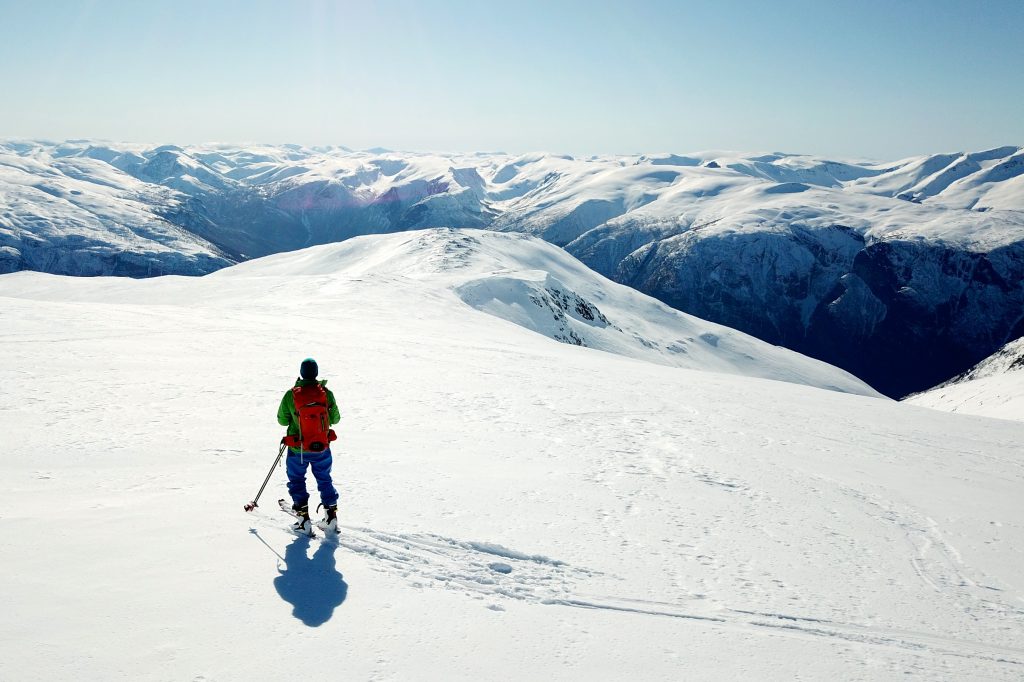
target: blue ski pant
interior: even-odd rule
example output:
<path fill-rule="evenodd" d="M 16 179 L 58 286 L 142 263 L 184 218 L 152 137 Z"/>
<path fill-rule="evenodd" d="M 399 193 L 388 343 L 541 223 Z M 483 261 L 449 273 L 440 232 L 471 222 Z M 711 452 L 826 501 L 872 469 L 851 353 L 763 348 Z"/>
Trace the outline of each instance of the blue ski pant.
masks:
<path fill-rule="evenodd" d="M 332 456 L 330 448 L 318 453 L 310 452 L 300 452 L 289 448 L 288 455 L 286 459 L 286 469 L 288 480 L 287 488 L 294 504 L 299 505 L 308 504 L 309 494 L 306 488 L 305 476 L 307 467 L 311 469 L 319 491 L 321 502 L 326 506 L 338 504 L 339 495 L 332 482 L 331 476 Z"/>

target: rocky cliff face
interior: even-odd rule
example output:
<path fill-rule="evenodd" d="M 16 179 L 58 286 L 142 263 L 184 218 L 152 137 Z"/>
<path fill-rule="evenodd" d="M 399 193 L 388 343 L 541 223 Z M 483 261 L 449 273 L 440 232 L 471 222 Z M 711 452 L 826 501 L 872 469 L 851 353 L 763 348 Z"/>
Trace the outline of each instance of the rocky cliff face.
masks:
<path fill-rule="evenodd" d="M 891 396 L 922 390 L 960 372 L 1024 332 L 1024 151 L 1014 146 L 966 154 L 935 155 L 885 164 L 847 163 L 783 154 L 751 156 L 717 153 L 579 159 L 541 154 L 512 157 L 500 154 L 433 155 L 303 148 L 294 146 L 240 148 L 26 143 L 0 143 L 0 272 L 28 269 L 75 275 L 203 274 L 250 258 L 363 235 L 442 226 L 469 227 L 534 234 L 563 247 L 599 273 L 642 290 L 679 309 L 822 359 L 854 372 Z"/>
<path fill-rule="evenodd" d="M 866 243 L 862 235 L 841 225 L 821 233 L 797 229 L 702 237 L 693 233 L 650 244 L 624 259 L 614 274 L 616 278 L 681 310 L 716 321 L 847 369 L 888 395 L 898 396 L 931 387 L 978 362 L 992 348 L 1024 334 L 1024 241 L 982 254 L 940 244 L 895 240 Z"/>

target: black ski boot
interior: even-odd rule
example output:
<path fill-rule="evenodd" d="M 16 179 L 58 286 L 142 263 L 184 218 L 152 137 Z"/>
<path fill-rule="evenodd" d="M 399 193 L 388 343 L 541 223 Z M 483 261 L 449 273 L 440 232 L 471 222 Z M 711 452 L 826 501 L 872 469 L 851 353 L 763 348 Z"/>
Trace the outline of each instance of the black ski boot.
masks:
<path fill-rule="evenodd" d="M 321 529 L 327 531 L 338 532 L 337 521 L 337 504 L 331 505 L 321 505 L 324 509 L 324 519 L 317 524 Z"/>
<path fill-rule="evenodd" d="M 312 533 L 313 528 L 311 519 L 308 510 L 308 502 L 300 505 L 293 503 L 292 508 L 297 518 L 292 528 L 297 532 L 303 533 L 308 535 Z"/>

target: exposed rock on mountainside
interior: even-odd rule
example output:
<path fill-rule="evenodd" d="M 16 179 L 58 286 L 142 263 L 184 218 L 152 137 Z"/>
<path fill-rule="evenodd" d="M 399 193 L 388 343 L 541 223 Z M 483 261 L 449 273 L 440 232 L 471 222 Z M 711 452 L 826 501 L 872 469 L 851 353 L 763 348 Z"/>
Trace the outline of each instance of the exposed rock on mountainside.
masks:
<path fill-rule="evenodd" d="M 594 269 L 686 311 L 821 358 L 854 372 L 893 397 L 926 388 L 963 371 L 1024 331 L 1024 151 L 1016 147 L 914 158 L 890 163 L 842 162 L 788 154 L 744 155 L 718 152 L 578 159 L 544 154 L 417 154 L 335 148 L 113 145 L 92 143 L 9 142 L 0 144 L 0 272 L 28 269 L 75 275 L 203 274 L 249 258 L 362 235 L 441 226 L 474 227 L 534 234 L 564 248 Z"/>
<path fill-rule="evenodd" d="M 812 231 L 791 225 L 777 229 L 701 236 L 693 232 L 649 244 L 622 260 L 614 277 L 698 317 L 714 320 L 848 369 L 889 395 L 900 395 L 916 387 L 931 386 L 948 378 L 950 369 L 970 367 L 981 349 L 1024 334 L 1024 240 L 982 253 L 943 243 L 920 240 L 885 240 L 866 243 L 863 235 L 841 225 Z"/>

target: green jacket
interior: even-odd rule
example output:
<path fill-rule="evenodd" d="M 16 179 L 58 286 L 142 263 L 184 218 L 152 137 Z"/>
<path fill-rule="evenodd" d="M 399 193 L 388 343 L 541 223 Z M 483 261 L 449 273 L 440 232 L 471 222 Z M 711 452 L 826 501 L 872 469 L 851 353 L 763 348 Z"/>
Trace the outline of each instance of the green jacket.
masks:
<path fill-rule="evenodd" d="M 294 402 L 294 397 L 290 389 L 284 395 L 280 403 L 277 416 L 279 424 L 288 427 L 287 434 L 291 436 L 299 436 L 298 414 Z M 326 390 L 330 423 L 334 425 L 340 421 L 340 412 L 335 398 L 331 390 L 326 388 L 327 380 L 314 380 L 310 381 L 298 379 L 294 386 L 307 386 L 319 383 Z"/>

